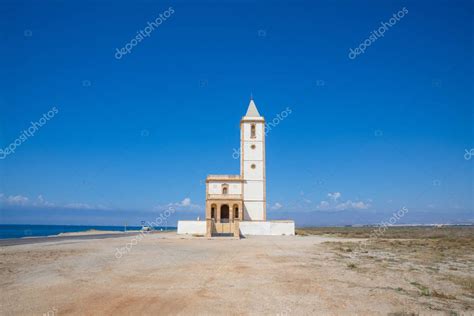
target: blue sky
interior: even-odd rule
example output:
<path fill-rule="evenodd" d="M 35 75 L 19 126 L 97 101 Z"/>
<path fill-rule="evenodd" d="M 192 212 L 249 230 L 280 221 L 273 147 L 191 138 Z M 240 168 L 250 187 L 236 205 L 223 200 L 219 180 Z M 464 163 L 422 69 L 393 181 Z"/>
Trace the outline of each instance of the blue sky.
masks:
<path fill-rule="evenodd" d="M 152 219 L 170 204 L 180 210 L 169 219 L 203 217 L 206 174 L 239 174 L 239 162 L 231 156 L 239 145 L 239 120 L 245 113 L 251 92 L 261 114 L 269 121 L 289 107 L 292 112 L 267 134 L 267 194 L 269 218 L 295 218 L 299 226 L 380 222 L 404 206 L 410 210 L 399 223 L 473 222 L 473 159 L 464 159 L 465 150 L 474 149 L 473 108 L 473 1 L 383 1 L 319 1 L 297 2 L 212 1 L 136 2 L 86 1 L 2 1 L 0 13 L 2 49 L 0 87 L 0 149 L 5 149 L 54 106 L 58 112 L 33 134 L 0 160 L 0 223 L 123 225 Z M 170 6 L 174 12 L 120 60 L 113 55 Z M 408 12 L 353 60 L 348 51 L 357 47 L 384 23 L 405 7 Z"/>

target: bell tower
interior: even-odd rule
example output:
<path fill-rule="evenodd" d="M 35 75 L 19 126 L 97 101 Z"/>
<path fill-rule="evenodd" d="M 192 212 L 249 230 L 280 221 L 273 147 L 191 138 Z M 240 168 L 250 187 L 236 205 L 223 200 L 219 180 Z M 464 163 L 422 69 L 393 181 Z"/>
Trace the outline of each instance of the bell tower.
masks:
<path fill-rule="evenodd" d="M 252 98 L 251 99 L 246 114 L 242 119 L 240 124 L 241 134 L 241 178 L 243 182 L 243 220 L 266 220 L 266 198 L 265 153 L 265 119 L 260 115 Z"/>

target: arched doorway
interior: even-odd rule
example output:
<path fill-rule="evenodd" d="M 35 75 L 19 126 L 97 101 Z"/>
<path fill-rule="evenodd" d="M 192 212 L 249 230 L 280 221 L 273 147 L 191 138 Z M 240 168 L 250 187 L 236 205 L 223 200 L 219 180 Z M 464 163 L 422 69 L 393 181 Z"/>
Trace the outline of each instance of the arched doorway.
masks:
<path fill-rule="evenodd" d="M 226 222 L 230 221 L 229 220 L 229 206 L 226 204 L 225 204 L 221 206 L 221 221 Z"/>

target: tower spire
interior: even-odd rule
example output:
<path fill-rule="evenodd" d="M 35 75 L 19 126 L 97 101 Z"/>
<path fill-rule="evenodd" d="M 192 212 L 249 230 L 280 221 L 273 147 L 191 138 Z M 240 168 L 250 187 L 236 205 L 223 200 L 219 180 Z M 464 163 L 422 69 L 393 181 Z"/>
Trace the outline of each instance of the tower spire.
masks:
<path fill-rule="evenodd" d="M 253 95 L 251 95 L 251 98 L 249 104 L 248 109 L 245 116 L 248 117 L 260 117 L 260 115 L 255 104 L 253 99 Z"/>

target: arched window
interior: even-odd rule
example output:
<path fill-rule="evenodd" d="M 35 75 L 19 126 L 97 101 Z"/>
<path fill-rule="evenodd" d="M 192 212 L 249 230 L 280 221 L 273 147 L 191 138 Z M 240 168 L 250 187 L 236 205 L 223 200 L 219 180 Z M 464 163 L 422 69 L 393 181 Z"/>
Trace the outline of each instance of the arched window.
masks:
<path fill-rule="evenodd" d="M 251 138 L 256 138 L 256 128 L 255 124 L 251 124 Z"/>
<path fill-rule="evenodd" d="M 234 212 L 233 210 L 234 214 L 234 218 L 239 218 L 239 209 L 237 205 L 235 205 L 233 206 Z"/>
<path fill-rule="evenodd" d="M 228 194 L 228 186 L 227 184 L 223 184 L 222 187 L 222 194 Z"/>
<path fill-rule="evenodd" d="M 216 211 L 216 205 L 212 205 L 211 208 L 211 219 L 215 219 Z"/>

